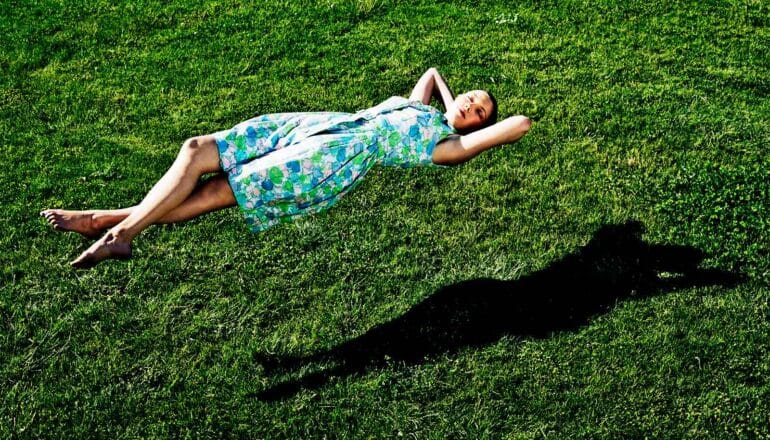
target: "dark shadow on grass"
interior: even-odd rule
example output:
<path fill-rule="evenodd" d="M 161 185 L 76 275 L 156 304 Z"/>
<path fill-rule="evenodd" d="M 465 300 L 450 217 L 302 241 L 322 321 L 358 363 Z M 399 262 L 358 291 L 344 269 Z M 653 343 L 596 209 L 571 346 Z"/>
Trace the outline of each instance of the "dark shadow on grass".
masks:
<path fill-rule="evenodd" d="M 297 379 L 280 383 L 251 396 L 264 400 L 275 400 L 289 397 L 299 390 L 320 387 L 332 377 L 359 373 L 391 363 L 416 364 L 433 355 L 454 352 L 463 347 L 488 345 L 507 335 L 544 339 L 555 332 L 575 330 L 587 324 L 590 318 L 611 308 L 620 300 L 664 293 L 683 288 L 713 285 L 734 285 L 741 281 L 740 275 L 713 269 L 697 269 L 704 256 L 698 249 L 686 246 L 649 244 L 642 240 L 643 227 L 638 221 L 602 227 L 584 247 L 541 270 L 516 280 L 473 279 L 444 287 L 400 317 L 376 327 L 361 336 L 319 353 L 298 357 L 254 356 L 268 372 L 284 373 L 316 369 Z"/>

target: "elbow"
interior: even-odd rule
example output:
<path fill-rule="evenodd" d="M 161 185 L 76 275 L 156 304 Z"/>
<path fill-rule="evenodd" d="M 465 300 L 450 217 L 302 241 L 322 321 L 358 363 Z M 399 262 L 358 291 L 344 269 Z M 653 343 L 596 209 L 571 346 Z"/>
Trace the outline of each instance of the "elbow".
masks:
<path fill-rule="evenodd" d="M 531 119 L 525 116 L 520 115 L 514 117 L 515 119 L 513 126 L 513 129 L 511 133 L 511 138 L 507 140 L 510 142 L 515 142 L 517 141 L 527 134 L 531 127 L 532 123 Z"/>
<path fill-rule="evenodd" d="M 530 130 L 532 123 L 531 119 L 525 116 L 521 115 L 517 117 L 521 118 L 520 119 L 519 126 L 520 131 L 524 134 L 525 134 Z"/>

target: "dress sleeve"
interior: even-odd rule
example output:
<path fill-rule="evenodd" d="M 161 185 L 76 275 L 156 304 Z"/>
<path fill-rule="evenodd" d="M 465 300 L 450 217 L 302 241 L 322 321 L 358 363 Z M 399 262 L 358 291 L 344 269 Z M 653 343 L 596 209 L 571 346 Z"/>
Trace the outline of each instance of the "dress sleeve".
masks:
<path fill-rule="evenodd" d="M 397 127 L 390 127 L 392 131 L 387 140 L 386 153 L 382 165 L 391 166 L 409 167 L 420 166 L 428 166 L 444 168 L 448 166 L 433 163 L 432 154 L 436 145 L 448 136 L 455 133 L 454 129 L 447 123 L 445 117 L 439 110 L 418 102 L 410 102 L 408 112 L 413 113 L 410 117 L 402 119 L 402 123 Z"/>

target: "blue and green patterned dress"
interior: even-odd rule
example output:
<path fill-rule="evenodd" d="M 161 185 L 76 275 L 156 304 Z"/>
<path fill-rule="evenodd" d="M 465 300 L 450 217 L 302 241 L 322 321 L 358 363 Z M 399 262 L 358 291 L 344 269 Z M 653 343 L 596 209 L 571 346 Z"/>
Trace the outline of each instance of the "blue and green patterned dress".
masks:
<path fill-rule="evenodd" d="M 455 132 L 440 111 L 418 101 L 410 101 L 402 97 L 395 96 L 374 107 L 354 113 L 324 112 L 267 114 L 245 121 L 228 130 L 215 133 L 222 168 L 226 173 L 237 202 L 252 232 L 259 232 L 279 223 L 291 221 L 297 217 L 326 210 L 359 183 L 364 175 L 376 164 L 406 167 L 425 165 L 441 167 L 432 162 L 432 152 L 437 143 Z"/>

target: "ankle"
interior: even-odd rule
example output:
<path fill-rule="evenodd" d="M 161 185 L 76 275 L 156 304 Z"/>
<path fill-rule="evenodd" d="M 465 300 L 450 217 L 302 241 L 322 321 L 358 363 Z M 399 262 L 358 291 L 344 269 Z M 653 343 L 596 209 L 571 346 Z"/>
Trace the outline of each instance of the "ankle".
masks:
<path fill-rule="evenodd" d="M 92 228 L 97 229 L 105 229 L 109 227 L 106 216 L 98 211 L 90 212 L 90 224 Z"/>
<path fill-rule="evenodd" d="M 126 217 L 124 216 L 116 215 L 106 210 L 95 210 L 90 212 L 90 220 L 92 228 L 101 229 L 107 229 L 112 227 L 116 225 Z"/>
<path fill-rule="evenodd" d="M 119 226 L 115 226 L 106 233 L 107 241 L 114 242 L 119 242 L 130 243 L 134 236 L 129 229 Z"/>

